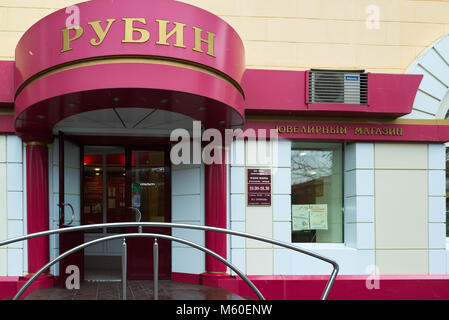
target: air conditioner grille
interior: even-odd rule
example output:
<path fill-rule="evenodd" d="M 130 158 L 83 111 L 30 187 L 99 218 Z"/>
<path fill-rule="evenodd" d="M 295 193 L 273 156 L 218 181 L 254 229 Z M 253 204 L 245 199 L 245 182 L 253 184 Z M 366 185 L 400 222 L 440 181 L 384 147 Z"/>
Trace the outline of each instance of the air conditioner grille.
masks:
<path fill-rule="evenodd" d="M 368 78 L 367 73 L 356 71 L 312 70 L 309 73 L 309 103 L 326 104 L 345 104 L 366 105 L 368 98 Z"/>

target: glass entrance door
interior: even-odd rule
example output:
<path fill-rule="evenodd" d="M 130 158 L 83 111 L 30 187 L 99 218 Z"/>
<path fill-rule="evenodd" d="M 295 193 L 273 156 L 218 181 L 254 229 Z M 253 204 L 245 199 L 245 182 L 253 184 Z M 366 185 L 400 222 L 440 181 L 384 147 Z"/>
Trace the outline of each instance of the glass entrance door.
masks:
<path fill-rule="evenodd" d="M 131 190 L 132 194 L 132 207 L 138 209 L 141 213 L 141 221 L 150 222 L 166 222 L 165 219 L 167 208 L 166 209 L 165 195 L 167 194 L 166 185 L 166 174 L 165 155 L 164 151 L 132 151 L 132 165 L 131 169 L 132 179 L 132 186 Z"/>
<path fill-rule="evenodd" d="M 122 222 L 132 222 L 137 221 L 139 216 L 141 222 L 167 222 L 171 221 L 170 212 L 170 174 L 167 150 L 135 150 L 128 147 L 96 146 L 84 146 L 83 200 L 83 224 Z M 121 241 L 111 241 L 100 246 L 96 246 L 85 250 L 86 280 L 92 274 L 93 281 L 96 277 L 102 280 L 114 279 L 120 277 L 121 260 Z M 128 279 L 153 279 L 153 240 L 142 238 L 127 239 L 128 249 Z M 171 267 L 171 248 L 170 243 L 163 241 L 159 241 L 160 279 L 169 279 Z M 138 228 L 104 228 L 86 233 L 85 241 L 107 236 L 113 233 L 138 232 Z M 144 228 L 143 232 L 149 232 L 170 234 L 170 229 L 164 228 Z"/>
<path fill-rule="evenodd" d="M 136 209 L 141 213 L 141 222 L 170 222 L 170 201 L 166 201 L 170 199 L 168 154 L 164 151 L 133 150 L 131 156 L 131 198 L 132 208 Z M 149 238 L 131 238 L 127 240 L 128 248 L 128 277 L 130 280 L 137 279 L 153 279 L 153 248 L 154 240 Z M 159 278 L 163 280 L 170 279 L 171 261 L 171 246 L 169 241 L 158 239 L 159 253 Z M 171 234 L 171 230 L 167 228 L 143 228 L 143 232 L 148 233 Z M 127 232 L 138 232 L 138 228 L 128 228 Z"/>

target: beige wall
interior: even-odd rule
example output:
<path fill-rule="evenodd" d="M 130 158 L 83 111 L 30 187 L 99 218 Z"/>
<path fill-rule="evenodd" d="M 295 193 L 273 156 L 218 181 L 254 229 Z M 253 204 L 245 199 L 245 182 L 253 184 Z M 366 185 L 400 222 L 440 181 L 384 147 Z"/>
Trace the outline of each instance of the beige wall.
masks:
<path fill-rule="evenodd" d="M 365 274 L 370 266 L 376 266 L 381 274 L 446 274 L 445 199 L 445 144 L 407 143 L 385 143 L 365 143 L 347 146 L 345 156 L 345 241 L 340 244 L 300 244 L 301 247 L 310 249 L 340 263 L 341 274 Z M 249 151 L 247 143 L 234 151 L 240 151 L 239 155 L 246 154 L 239 164 L 232 162 L 230 175 L 231 197 L 230 213 L 231 227 L 235 230 L 243 231 L 291 243 L 290 181 L 291 169 L 290 156 L 291 144 L 282 139 L 273 155 L 279 155 L 267 166 L 261 164 L 257 167 L 270 167 L 273 171 L 273 187 L 272 206 L 265 208 L 254 208 L 246 206 L 245 170 L 251 166 L 248 162 Z M 231 242 L 232 262 L 249 274 L 327 274 L 331 271 L 320 262 L 278 247 L 246 240 L 246 242 Z"/>
<path fill-rule="evenodd" d="M 242 37 L 245 43 L 247 58 L 247 66 L 251 68 L 300 69 L 319 68 L 361 68 L 375 72 L 402 73 L 424 48 L 449 32 L 449 1 L 382 0 L 225 0 L 184 0 L 184 2 L 199 6 L 221 17 L 232 25 Z M 79 0 L 0 0 L 0 59 L 13 59 L 15 46 L 22 33 L 35 22 L 57 9 L 80 2 Z M 372 15 L 366 11 L 371 4 L 379 8 L 380 22 L 378 30 L 367 28 L 366 23 Z"/>
<path fill-rule="evenodd" d="M 238 140 L 233 145 L 231 153 L 230 182 L 230 202 L 229 209 L 230 227 L 234 230 L 250 233 L 291 243 L 291 230 L 290 195 L 291 191 L 290 174 L 290 163 L 291 145 L 289 141 L 280 141 L 276 144 L 268 142 L 265 146 L 260 142 L 250 141 L 245 142 Z M 276 273 L 276 263 L 281 260 L 276 259 L 273 245 L 263 242 L 233 236 L 230 245 L 230 255 L 232 263 L 245 273 L 252 275 L 271 275 Z M 272 189 L 271 206 L 257 207 L 247 205 L 247 172 L 248 168 L 264 168 L 271 169 Z M 265 158 L 260 156 L 264 150 L 268 151 Z M 283 228 L 284 224 L 287 228 Z"/>
<path fill-rule="evenodd" d="M 273 274 L 273 246 L 263 242 L 246 239 L 246 273 L 252 275 L 269 275 Z M 249 207 L 245 205 L 246 215 L 245 220 L 247 233 L 254 234 L 269 238 L 273 238 L 273 210 L 272 206 L 268 207 Z M 256 142 L 251 141 L 246 143 L 245 179 L 244 181 L 247 182 L 246 170 L 251 167 L 260 168 L 268 168 L 272 170 L 272 175 L 274 175 L 272 165 L 273 165 L 271 157 L 267 157 L 266 161 L 254 158 L 257 152 Z M 267 143 L 271 155 L 272 151 L 272 145 Z M 253 159 L 249 157 L 253 155 Z M 246 193 L 245 198 L 248 197 Z"/>
<path fill-rule="evenodd" d="M 381 274 L 429 274 L 428 251 L 429 247 L 428 224 L 428 144 L 382 143 L 376 143 L 374 151 L 375 179 L 375 246 L 376 264 Z"/>

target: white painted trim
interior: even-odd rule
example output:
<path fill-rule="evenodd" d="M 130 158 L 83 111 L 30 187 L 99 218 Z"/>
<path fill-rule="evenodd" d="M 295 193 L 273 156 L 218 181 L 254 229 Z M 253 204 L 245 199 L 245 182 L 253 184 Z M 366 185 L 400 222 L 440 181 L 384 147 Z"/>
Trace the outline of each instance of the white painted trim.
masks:
<path fill-rule="evenodd" d="M 407 74 L 422 74 L 424 77 L 420 85 L 413 107 L 412 113 L 403 118 L 424 119 L 430 118 L 437 119 L 444 119 L 448 113 L 449 107 L 449 35 L 446 35 L 435 42 L 431 45 L 413 61 L 406 71 Z"/>

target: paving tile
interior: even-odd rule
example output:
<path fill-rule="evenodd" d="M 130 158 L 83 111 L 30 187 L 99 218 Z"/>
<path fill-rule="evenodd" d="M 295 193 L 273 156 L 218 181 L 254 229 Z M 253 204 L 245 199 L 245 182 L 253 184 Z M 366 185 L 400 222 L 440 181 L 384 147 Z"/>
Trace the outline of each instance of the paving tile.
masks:
<path fill-rule="evenodd" d="M 70 290 L 59 287 L 36 290 L 26 297 L 26 300 L 121 300 L 122 296 L 122 287 L 121 282 L 105 282 L 83 282 L 78 290 Z M 230 292 L 225 289 L 171 281 L 167 280 L 163 280 L 158 282 L 159 288 L 159 300 L 243 300 L 245 299 Z M 154 300 L 153 287 L 154 283 L 150 280 L 140 280 L 136 281 L 127 281 L 127 300 Z"/>

